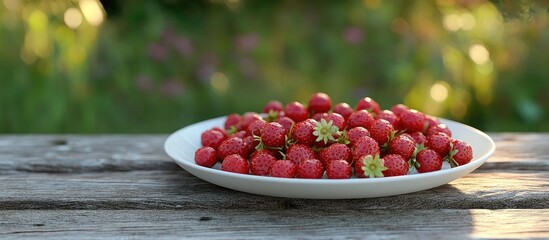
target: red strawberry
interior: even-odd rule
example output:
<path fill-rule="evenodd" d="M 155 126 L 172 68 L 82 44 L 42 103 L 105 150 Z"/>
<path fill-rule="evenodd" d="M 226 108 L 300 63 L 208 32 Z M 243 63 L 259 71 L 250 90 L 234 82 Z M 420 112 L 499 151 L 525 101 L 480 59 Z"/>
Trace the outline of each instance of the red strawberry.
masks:
<path fill-rule="evenodd" d="M 255 138 L 254 137 L 250 135 L 243 138 L 243 141 L 246 147 L 247 151 L 247 153 L 253 153 L 256 149 L 256 148 L 260 142 L 260 141 Z"/>
<path fill-rule="evenodd" d="M 349 147 L 347 145 L 339 143 L 335 143 L 323 149 L 319 152 L 318 157 L 325 165 L 325 166 L 329 164 L 331 161 L 340 160 L 344 160 L 348 162 L 349 163 L 351 163 L 351 151 Z"/>
<path fill-rule="evenodd" d="M 312 148 L 307 145 L 301 144 L 294 144 L 289 147 L 288 148 L 286 152 L 286 159 L 291 160 L 297 165 L 300 162 L 308 159 L 312 159 L 316 158 L 316 156 Z"/>
<path fill-rule="evenodd" d="M 397 104 L 397 105 L 392 106 L 390 110 L 396 115 L 400 117 L 401 114 L 410 110 L 409 109 L 406 105 L 401 104 Z"/>
<path fill-rule="evenodd" d="M 205 146 L 196 150 L 194 159 L 196 164 L 207 167 L 211 168 L 212 167 L 217 163 L 218 159 L 217 154 L 214 148 Z"/>
<path fill-rule="evenodd" d="M 291 118 L 284 116 L 280 118 L 279 118 L 277 122 L 281 124 L 285 129 L 287 133 L 291 131 L 291 129 L 295 123 Z"/>
<path fill-rule="evenodd" d="M 350 164 L 347 161 L 343 160 L 334 160 L 329 163 L 326 167 L 326 173 L 328 178 L 331 179 L 346 179 L 351 178 L 352 174 L 352 168 Z"/>
<path fill-rule="evenodd" d="M 417 172 L 422 173 L 436 171 L 440 170 L 442 166 L 442 159 L 440 155 L 432 149 L 426 148 L 420 151 L 419 151 L 417 155 L 416 156 L 416 161 L 419 166 L 416 166 Z"/>
<path fill-rule="evenodd" d="M 349 142 L 353 145 L 356 141 L 357 140 L 363 136 L 367 136 L 370 137 L 370 133 L 369 132 L 366 128 L 362 127 L 355 127 L 353 128 L 352 128 L 347 131 L 347 135 Z"/>
<path fill-rule="evenodd" d="M 253 121 L 249 124 L 246 131 L 246 135 L 248 136 L 250 135 L 255 136 L 259 136 L 261 133 L 261 128 L 267 123 L 265 120 L 261 119 L 257 119 Z"/>
<path fill-rule="evenodd" d="M 403 157 L 404 160 L 409 160 L 411 157 L 415 149 L 415 144 L 413 140 L 405 135 L 398 135 L 390 141 L 388 151 L 389 154 L 397 154 Z"/>
<path fill-rule="evenodd" d="M 277 112 L 281 112 L 283 109 L 283 104 L 279 101 L 275 100 L 271 100 L 265 105 L 263 109 L 263 113 Z"/>
<path fill-rule="evenodd" d="M 381 112 L 379 104 L 375 101 L 369 97 L 365 97 L 365 98 L 360 99 L 357 104 L 355 110 L 357 111 L 365 109 L 366 110 L 369 112 L 374 113 L 377 115 Z"/>
<path fill-rule="evenodd" d="M 226 139 L 226 137 L 225 133 L 218 130 L 212 129 L 205 131 L 201 134 L 201 142 L 202 146 L 206 146 L 211 147 L 215 149 L 218 149 L 219 145 Z"/>
<path fill-rule="evenodd" d="M 305 144 L 310 145 L 315 142 L 316 137 L 313 135 L 314 129 L 316 125 L 317 122 L 313 119 L 307 119 L 307 120 L 300 122 L 298 122 L 292 127 L 291 134 L 292 139 L 297 143 Z"/>
<path fill-rule="evenodd" d="M 224 124 L 224 128 L 228 130 L 234 128 L 234 131 L 240 130 L 241 126 L 242 116 L 238 115 L 240 114 L 233 113 L 233 114 L 228 115 L 226 119 Z"/>
<path fill-rule="evenodd" d="M 261 140 L 263 144 L 267 147 L 272 148 L 280 148 L 284 146 L 286 138 L 286 131 L 282 125 L 276 122 L 271 122 L 263 125 L 261 129 Z"/>
<path fill-rule="evenodd" d="M 334 126 L 338 127 L 338 130 L 342 130 L 345 129 L 346 125 L 345 119 L 340 114 L 336 113 L 329 113 L 324 115 L 320 118 L 327 120 L 325 121 L 328 122 L 332 121 Z M 319 121 L 321 120 L 316 120 Z"/>
<path fill-rule="evenodd" d="M 252 174 L 256 175 L 265 176 L 269 175 L 269 172 L 271 167 L 277 160 L 272 153 L 268 150 L 260 150 L 253 153 L 250 158 L 250 170 Z"/>
<path fill-rule="evenodd" d="M 290 118 L 296 122 L 300 122 L 306 120 L 309 116 L 309 114 L 306 108 L 303 104 L 294 101 L 287 104 L 284 110 L 285 116 L 289 117 Z"/>
<path fill-rule="evenodd" d="M 452 136 L 450 129 L 444 124 L 441 123 L 433 126 L 430 126 L 427 130 L 427 136 L 433 135 L 434 134 L 438 132 L 440 132 L 444 133 L 450 137 Z"/>
<path fill-rule="evenodd" d="M 450 144 L 452 139 L 447 135 L 445 133 L 439 132 L 434 134 L 427 137 L 427 140 L 426 147 L 430 148 L 437 152 L 440 156 L 445 156 L 449 153 L 450 149 Z"/>
<path fill-rule="evenodd" d="M 241 130 L 247 131 L 251 123 L 257 120 L 262 120 L 262 117 L 258 114 L 254 112 L 248 112 L 243 115 L 241 125 Z"/>
<path fill-rule="evenodd" d="M 370 127 L 373 123 L 375 119 L 374 118 L 367 110 L 360 110 L 352 113 L 347 120 L 347 124 L 349 128 L 360 127 L 358 126 L 363 127 L 367 129 L 371 128 Z"/>
<path fill-rule="evenodd" d="M 396 154 L 388 154 L 383 157 L 383 165 L 388 168 L 386 170 L 382 171 L 384 177 L 397 176 L 407 175 L 409 170 L 409 166 L 407 161 L 400 155 Z"/>
<path fill-rule="evenodd" d="M 397 115 L 396 115 L 392 112 L 389 110 L 384 110 L 377 116 L 379 119 L 383 119 L 386 120 L 391 123 L 391 124 L 395 130 L 401 130 L 400 121 Z"/>
<path fill-rule="evenodd" d="M 430 127 L 435 126 L 439 124 L 441 124 L 440 123 L 437 117 L 432 116 L 427 114 L 423 114 L 424 116 L 424 133 L 427 133 L 427 131 Z M 427 135 L 429 135 L 428 133 Z"/>
<path fill-rule="evenodd" d="M 309 100 L 308 105 L 309 112 L 314 113 L 321 113 L 328 112 L 331 108 L 331 100 L 329 96 L 327 94 L 318 92 L 320 93 L 315 93 L 311 96 Z"/>
<path fill-rule="evenodd" d="M 393 135 L 395 131 L 392 125 L 387 121 L 383 119 L 377 119 L 371 126 L 369 130 L 371 137 L 378 142 L 379 145 L 383 145 L 388 142 L 389 139 L 392 133 Z"/>
<path fill-rule="evenodd" d="M 231 135 L 231 137 L 236 137 L 242 139 L 243 139 L 247 136 L 249 136 L 246 131 L 242 130 L 240 131 L 239 131 Z"/>
<path fill-rule="evenodd" d="M 247 157 L 248 152 L 245 144 L 241 138 L 236 137 L 232 136 L 234 137 L 230 137 L 222 142 L 219 147 L 217 151 L 218 151 L 219 158 L 223 160 L 228 156 L 232 154 L 238 154 L 243 157 Z"/>
<path fill-rule="evenodd" d="M 407 129 L 405 130 L 410 133 L 415 132 L 421 132 L 423 131 L 424 123 L 423 124 L 424 117 L 421 113 L 417 111 L 412 109 L 413 110 L 406 111 L 402 113 L 399 117 L 400 117 L 400 123 L 403 129 Z"/>
<path fill-rule="evenodd" d="M 274 177 L 289 178 L 294 178 L 296 174 L 296 166 L 293 161 L 287 160 L 277 160 L 271 167 L 270 172 L 270 176 Z"/>
<path fill-rule="evenodd" d="M 349 104 L 345 103 L 339 103 L 335 105 L 333 111 L 335 113 L 337 113 L 344 117 L 344 119 L 346 119 L 354 112 L 352 108 Z"/>
<path fill-rule="evenodd" d="M 221 170 L 231 172 L 244 174 L 248 174 L 249 172 L 249 165 L 246 159 L 245 159 L 241 156 L 237 154 L 231 154 L 224 159 L 221 165 Z"/>
<path fill-rule="evenodd" d="M 319 179 L 323 177 L 324 171 L 324 167 L 321 161 L 317 159 L 309 159 L 302 161 L 298 164 L 297 169 L 297 176 L 298 178 Z"/>
<path fill-rule="evenodd" d="M 363 157 L 367 155 L 371 155 L 380 154 L 380 149 L 378 144 L 373 138 L 366 136 L 364 136 L 359 139 L 353 145 L 352 151 L 352 155 L 354 162 L 358 161 Z"/>
<path fill-rule="evenodd" d="M 425 136 L 422 132 L 416 132 L 412 133 L 405 133 L 407 134 L 414 140 L 415 144 L 419 145 L 421 144 L 425 144 L 427 142 L 427 138 Z"/>
<path fill-rule="evenodd" d="M 459 140 L 453 140 L 451 145 L 452 149 L 450 150 L 449 161 L 452 167 L 460 166 L 468 163 L 472 160 L 473 156 L 473 151 L 471 146 L 467 143 L 463 141 Z"/>

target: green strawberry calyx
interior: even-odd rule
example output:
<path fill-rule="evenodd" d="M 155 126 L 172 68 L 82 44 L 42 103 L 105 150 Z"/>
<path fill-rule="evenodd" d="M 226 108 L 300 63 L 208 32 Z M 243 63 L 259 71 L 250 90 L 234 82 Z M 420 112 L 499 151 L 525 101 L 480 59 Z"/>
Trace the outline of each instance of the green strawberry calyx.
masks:
<path fill-rule="evenodd" d="M 333 126 L 333 120 L 329 120 L 331 121 L 327 123 L 325 119 L 321 119 L 321 121 L 317 123 L 315 127 L 314 128 L 313 135 L 317 137 L 316 142 L 322 141 L 326 144 L 327 144 L 329 140 L 333 141 L 337 141 L 336 140 L 333 135 L 338 133 L 339 131 L 338 127 L 337 126 Z"/>
<path fill-rule="evenodd" d="M 370 178 L 380 177 L 384 177 L 383 173 L 381 172 L 387 170 L 388 168 L 384 166 L 384 161 L 380 158 L 379 154 L 375 154 L 374 156 L 370 155 L 364 156 L 361 160 L 363 163 L 362 170 L 364 171 L 364 175 Z"/>

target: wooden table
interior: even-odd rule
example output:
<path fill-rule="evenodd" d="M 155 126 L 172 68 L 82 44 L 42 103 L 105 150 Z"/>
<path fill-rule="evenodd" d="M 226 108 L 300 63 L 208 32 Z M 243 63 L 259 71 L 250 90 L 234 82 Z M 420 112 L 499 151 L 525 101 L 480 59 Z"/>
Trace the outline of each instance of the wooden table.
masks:
<path fill-rule="evenodd" d="M 164 153 L 163 144 L 168 135 L 0 135 L 0 238 L 53 238 L 58 239 L 107 238 L 239 238 L 261 239 L 284 238 L 422 238 L 426 236 L 433 238 L 549 238 L 549 133 L 529 134 L 492 133 L 497 146 L 495 154 L 480 168 L 463 178 L 434 189 L 398 196 L 368 199 L 342 200 L 316 200 L 277 198 L 243 193 L 216 186 L 196 178 L 180 168 Z"/>

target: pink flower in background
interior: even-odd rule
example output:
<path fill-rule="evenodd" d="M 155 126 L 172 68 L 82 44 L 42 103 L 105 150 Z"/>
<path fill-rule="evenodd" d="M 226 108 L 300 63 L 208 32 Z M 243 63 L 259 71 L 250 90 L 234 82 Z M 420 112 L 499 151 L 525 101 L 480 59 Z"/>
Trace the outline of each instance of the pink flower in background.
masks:
<path fill-rule="evenodd" d="M 148 47 L 148 53 L 151 58 L 156 61 L 164 61 L 167 57 L 167 51 L 165 47 L 158 43 L 150 43 Z"/>
<path fill-rule="evenodd" d="M 363 30 L 357 27 L 348 27 L 344 29 L 343 34 L 343 38 L 344 38 L 346 42 L 353 44 L 357 44 L 361 42 L 362 41 L 364 37 L 364 33 Z"/>
<path fill-rule="evenodd" d="M 153 87 L 153 83 L 151 79 L 147 76 L 143 74 L 139 75 L 138 75 L 135 81 L 136 81 L 136 84 L 139 89 L 146 92 L 150 91 Z"/>
<path fill-rule="evenodd" d="M 183 91 L 183 87 L 182 82 L 176 79 L 167 79 L 161 84 L 160 88 L 160 92 L 164 95 L 170 97 L 176 97 L 180 95 Z"/>
<path fill-rule="evenodd" d="M 248 33 L 250 34 L 246 34 L 234 37 L 233 43 L 235 48 L 239 50 L 239 51 L 243 51 L 245 52 L 250 51 L 256 48 L 259 44 L 260 38 L 258 34 L 256 33 Z"/>
<path fill-rule="evenodd" d="M 190 56 L 193 52 L 193 46 L 191 42 L 188 38 L 180 36 L 178 36 L 173 39 L 172 38 L 171 44 L 178 53 L 182 56 Z"/>
<path fill-rule="evenodd" d="M 202 56 L 201 62 L 197 70 L 196 71 L 196 75 L 198 79 L 202 82 L 207 82 L 215 71 L 216 71 L 217 67 L 217 57 L 211 53 L 207 53 Z"/>

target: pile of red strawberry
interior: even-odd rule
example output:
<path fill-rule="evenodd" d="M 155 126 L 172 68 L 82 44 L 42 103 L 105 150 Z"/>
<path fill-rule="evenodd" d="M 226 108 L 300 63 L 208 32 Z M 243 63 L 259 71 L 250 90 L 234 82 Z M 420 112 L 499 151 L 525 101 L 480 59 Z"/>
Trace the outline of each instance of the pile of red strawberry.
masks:
<path fill-rule="evenodd" d="M 409 108 L 401 104 L 393 106 L 390 110 L 381 110 L 377 102 L 368 97 L 360 99 L 353 110 L 348 103 L 338 103 L 332 108 L 331 98 L 325 93 L 314 93 L 306 106 L 298 102 L 291 102 L 284 106 L 279 101 L 271 101 L 266 104 L 262 114 L 250 112 L 243 115 L 235 114 L 228 115 L 223 128 L 215 127 L 202 133 L 201 138 L 202 147 L 195 152 L 195 164 L 211 168 L 220 161 L 222 170 L 236 173 L 289 178 L 323 178 L 324 174 L 330 179 L 345 179 L 354 176 L 361 178 L 385 177 L 405 175 L 415 169 L 420 173 L 441 170 L 444 160 L 454 167 L 469 163 L 473 155 L 471 146 L 465 142 L 451 138 L 451 132 L 445 124 L 441 124 L 437 118 Z"/>

